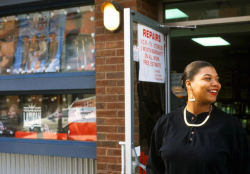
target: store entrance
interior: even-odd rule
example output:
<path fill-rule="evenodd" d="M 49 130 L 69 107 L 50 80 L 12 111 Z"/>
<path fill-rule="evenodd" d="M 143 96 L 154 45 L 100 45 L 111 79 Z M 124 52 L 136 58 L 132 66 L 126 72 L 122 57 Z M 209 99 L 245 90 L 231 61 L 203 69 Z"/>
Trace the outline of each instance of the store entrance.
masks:
<path fill-rule="evenodd" d="M 183 105 L 186 103 L 185 94 L 180 92 L 179 89 L 178 84 L 176 84 L 178 73 L 182 73 L 186 65 L 195 60 L 204 60 L 210 62 L 216 69 L 219 76 L 222 87 L 215 105 L 224 111 L 237 117 L 246 130 L 250 139 L 250 112 L 249 114 L 250 106 L 250 77 L 249 79 L 250 71 L 250 23 L 234 23 L 236 24 L 199 26 L 194 30 L 186 30 L 177 29 L 171 31 L 171 86 L 173 94 L 171 97 L 171 111 Z M 228 43 L 222 46 L 205 46 L 197 43 L 197 38 L 207 38 L 210 37 L 216 37 L 222 39 Z M 219 41 L 213 41 L 209 44 L 218 44 Z"/>

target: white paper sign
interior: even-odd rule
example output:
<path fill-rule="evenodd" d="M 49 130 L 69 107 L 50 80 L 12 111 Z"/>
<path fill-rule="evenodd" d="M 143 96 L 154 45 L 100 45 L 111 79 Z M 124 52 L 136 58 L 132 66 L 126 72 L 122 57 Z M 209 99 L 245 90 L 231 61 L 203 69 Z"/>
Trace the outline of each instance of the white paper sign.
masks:
<path fill-rule="evenodd" d="M 164 83 L 165 81 L 165 73 L 164 52 L 164 35 L 148 27 L 138 24 L 138 39 L 139 45 L 138 43 L 139 49 L 139 81 L 155 82 L 160 83 Z"/>

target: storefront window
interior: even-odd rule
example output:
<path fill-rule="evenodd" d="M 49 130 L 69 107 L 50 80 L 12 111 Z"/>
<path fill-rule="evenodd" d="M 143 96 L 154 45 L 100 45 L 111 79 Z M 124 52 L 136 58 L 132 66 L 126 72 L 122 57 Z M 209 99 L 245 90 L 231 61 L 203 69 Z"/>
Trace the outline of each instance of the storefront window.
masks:
<path fill-rule="evenodd" d="M 94 17 L 93 6 L 81 6 L 83 7 L 68 8 L 34 13 L 30 13 L 13 16 L 9 16 L 5 17 L 0 20 L 0 75 L 27 74 L 40 73 L 63 72 L 95 71 L 95 44 L 94 21 Z"/>
<path fill-rule="evenodd" d="M 203 1 L 183 1 L 179 3 L 166 3 L 164 9 L 164 22 L 166 23 L 173 22 L 184 21 L 203 20 L 208 19 L 225 18 L 229 17 L 246 16 L 250 14 L 250 11 L 249 0 L 243 0 L 245 1 L 240 0 L 234 1 L 236 0 L 224 0 L 216 1 L 207 0 Z"/>
<path fill-rule="evenodd" d="M 0 137 L 22 138 L 31 139 L 40 139 L 63 140 L 88 141 L 96 141 L 96 100 L 94 94 L 67 94 L 55 95 L 49 94 L 51 95 L 30 95 L 8 96 L 0 96 Z"/>

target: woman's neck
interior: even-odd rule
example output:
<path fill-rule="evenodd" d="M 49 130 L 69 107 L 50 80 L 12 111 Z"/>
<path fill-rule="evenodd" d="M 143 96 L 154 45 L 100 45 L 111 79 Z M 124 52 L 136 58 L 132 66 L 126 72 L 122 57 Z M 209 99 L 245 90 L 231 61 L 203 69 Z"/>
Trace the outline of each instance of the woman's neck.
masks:
<path fill-rule="evenodd" d="M 205 112 L 209 112 L 211 104 L 198 104 L 194 102 L 188 102 L 186 107 L 188 111 L 195 115 L 196 116 L 201 113 Z"/>

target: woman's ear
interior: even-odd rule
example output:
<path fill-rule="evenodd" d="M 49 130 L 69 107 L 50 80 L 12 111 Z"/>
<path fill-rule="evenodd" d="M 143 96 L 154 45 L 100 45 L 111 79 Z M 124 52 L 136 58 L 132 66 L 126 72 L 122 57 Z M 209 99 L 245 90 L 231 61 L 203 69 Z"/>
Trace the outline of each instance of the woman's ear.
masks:
<path fill-rule="evenodd" d="M 190 90 L 191 88 L 191 81 L 190 80 L 186 80 L 185 82 L 186 86 L 186 88 Z"/>

